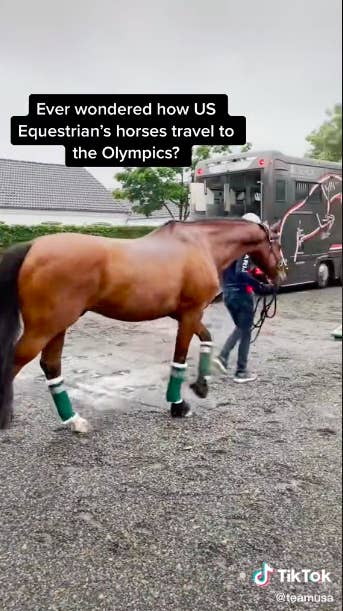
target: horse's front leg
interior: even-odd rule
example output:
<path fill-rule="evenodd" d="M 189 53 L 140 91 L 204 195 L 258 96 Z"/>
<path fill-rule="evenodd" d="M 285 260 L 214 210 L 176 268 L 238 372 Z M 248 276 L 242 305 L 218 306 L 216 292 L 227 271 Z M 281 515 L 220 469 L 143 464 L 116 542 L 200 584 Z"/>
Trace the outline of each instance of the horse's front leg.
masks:
<path fill-rule="evenodd" d="M 200 346 L 200 355 L 198 367 L 198 375 L 197 379 L 190 387 L 198 397 L 203 398 L 207 396 L 209 388 L 208 387 L 208 379 L 211 373 L 211 363 L 213 344 L 211 334 L 201 321 L 195 334 L 199 337 L 201 343 Z"/>
<path fill-rule="evenodd" d="M 182 313 L 178 318 L 178 329 L 175 347 L 174 358 L 171 366 L 171 370 L 166 397 L 168 402 L 171 403 L 171 417 L 186 417 L 192 414 L 190 406 L 186 401 L 182 399 L 181 388 L 186 376 L 187 363 L 186 362 L 189 346 L 193 336 L 196 332 L 201 318 L 201 312 L 195 311 Z"/>

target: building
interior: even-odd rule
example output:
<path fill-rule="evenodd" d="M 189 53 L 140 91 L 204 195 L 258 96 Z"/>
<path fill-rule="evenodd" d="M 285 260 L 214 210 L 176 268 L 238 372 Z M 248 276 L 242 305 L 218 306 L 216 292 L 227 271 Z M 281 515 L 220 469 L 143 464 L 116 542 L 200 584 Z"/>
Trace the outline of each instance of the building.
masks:
<path fill-rule="evenodd" d="M 83 168 L 72 168 L 57 164 L 0 159 L 0 222 L 8 224 L 34 225 L 45 223 L 71 225 L 144 225 L 159 226 L 171 218 L 167 210 L 156 211 L 149 218 L 133 212 L 131 204 L 127 201 L 115 200 L 112 195 L 96 178 Z M 172 205 L 172 210 L 176 215 L 176 207 Z"/>

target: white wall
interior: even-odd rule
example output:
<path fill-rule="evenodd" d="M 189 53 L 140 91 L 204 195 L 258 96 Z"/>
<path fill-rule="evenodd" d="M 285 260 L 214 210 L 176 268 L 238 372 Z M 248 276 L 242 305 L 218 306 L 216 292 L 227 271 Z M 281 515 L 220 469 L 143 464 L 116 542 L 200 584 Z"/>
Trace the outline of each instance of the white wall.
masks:
<path fill-rule="evenodd" d="M 37 225 L 44 222 L 57 223 L 68 225 L 80 225 L 101 224 L 106 223 L 117 226 L 127 224 L 128 215 L 124 213 L 101 213 L 84 212 L 53 211 L 31 210 L 12 210 L 0 208 L 0 221 L 10 225 L 18 224 L 23 225 Z"/>
<path fill-rule="evenodd" d="M 164 218 L 160 219 L 142 218 L 137 219 L 133 218 L 129 218 L 128 223 L 126 223 L 130 226 L 147 226 L 158 227 L 162 225 L 168 221 L 170 219 Z"/>
<path fill-rule="evenodd" d="M 0 208 L 0 221 L 10 225 L 20 224 L 21 225 L 38 225 L 45 222 L 53 223 L 54 222 L 66 225 L 76 225 L 109 224 L 117 226 L 127 225 L 132 226 L 140 226 L 144 225 L 157 227 L 165 223 L 169 219 L 165 218 L 160 219 L 140 218 L 138 219 L 124 213 L 105 213 L 57 211 L 27 210 L 22 210 L 6 209 Z"/>

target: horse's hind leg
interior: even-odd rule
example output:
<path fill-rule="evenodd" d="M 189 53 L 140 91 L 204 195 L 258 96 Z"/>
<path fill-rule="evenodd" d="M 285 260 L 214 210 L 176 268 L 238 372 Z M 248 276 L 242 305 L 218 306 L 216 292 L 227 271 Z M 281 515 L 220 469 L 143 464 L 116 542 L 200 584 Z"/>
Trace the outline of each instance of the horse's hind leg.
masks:
<path fill-rule="evenodd" d="M 32 333 L 24 332 L 24 333 L 18 342 L 15 349 L 14 364 L 14 368 L 13 377 L 15 378 L 24 366 L 30 362 L 37 357 L 42 350 L 46 344 L 49 338 L 42 336 L 36 335 Z"/>
<path fill-rule="evenodd" d="M 211 360 L 213 344 L 211 334 L 205 325 L 201 321 L 195 334 L 199 337 L 201 343 L 200 346 L 200 357 L 198 367 L 198 375 L 197 379 L 190 387 L 198 397 L 205 398 L 208 393 L 208 384 L 207 380 L 211 373 Z"/>
<path fill-rule="evenodd" d="M 13 380 L 24 366 L 37 357 L 46 344 L 48 340 L 46 337 L 27 332 L 25 332 L 19 340 L 15 348 L 13 374 Z M 11 420 L 13 419 L 13 409 L 12 407 Z"/>
<path fill-rule="evenodd" d="M 47 383 L 57 410 L 60 417 L 64 424 L 70 424 L 72 430 L 79 433 L 87 433 L 90 429 L 88 421 L 81 417 L 73 409 L 67 392 L 64 386 L 64 380 L 61 374 L 62 370 L 61 359 L 66 331 L 63 331 L 50 340 L 43 350 L 40 361 L 40 365 L 47 379 Z"/>

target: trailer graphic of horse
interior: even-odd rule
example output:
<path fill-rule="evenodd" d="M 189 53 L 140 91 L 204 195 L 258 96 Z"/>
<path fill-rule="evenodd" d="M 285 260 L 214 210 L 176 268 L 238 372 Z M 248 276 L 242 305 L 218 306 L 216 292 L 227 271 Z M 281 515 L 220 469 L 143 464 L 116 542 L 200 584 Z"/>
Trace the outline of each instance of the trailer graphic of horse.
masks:
<path fill-rule="evenodd" d="M 329 238 L 336 219 L 334 212 L 334 205 L 342 205 L 342 194 L 341 190 L 342 182 L 342 177 L 335 174 L 326 174 L 318 180 L 318 182 L 310 188 L 308 195 L 302 200 L 293 205 L 288 209 L 283 217 L 280 231 L 281 239 L 285 224 L 290 215 L 297 214 L 301 210 L 305 212 L 306 205 L 310 203 L 311 198 L 315 195 L 317 190 L 321 191 L 323 197 L 324 207 L 320 215 L 318 212 L 312 217 L 316 219 L 316 225 L 310 232 L 306 233 L 303 227 L 301 217 L 299 220 L 296 232 L 296 241 L 294 253 L 292 260 L 297 263 L 299 255 L 303 254 L 303 248 L 305 243 L 317 236 L 323 240 Z M 335 250 L 341 249 L 341 245 L 336 245 Z"/>

